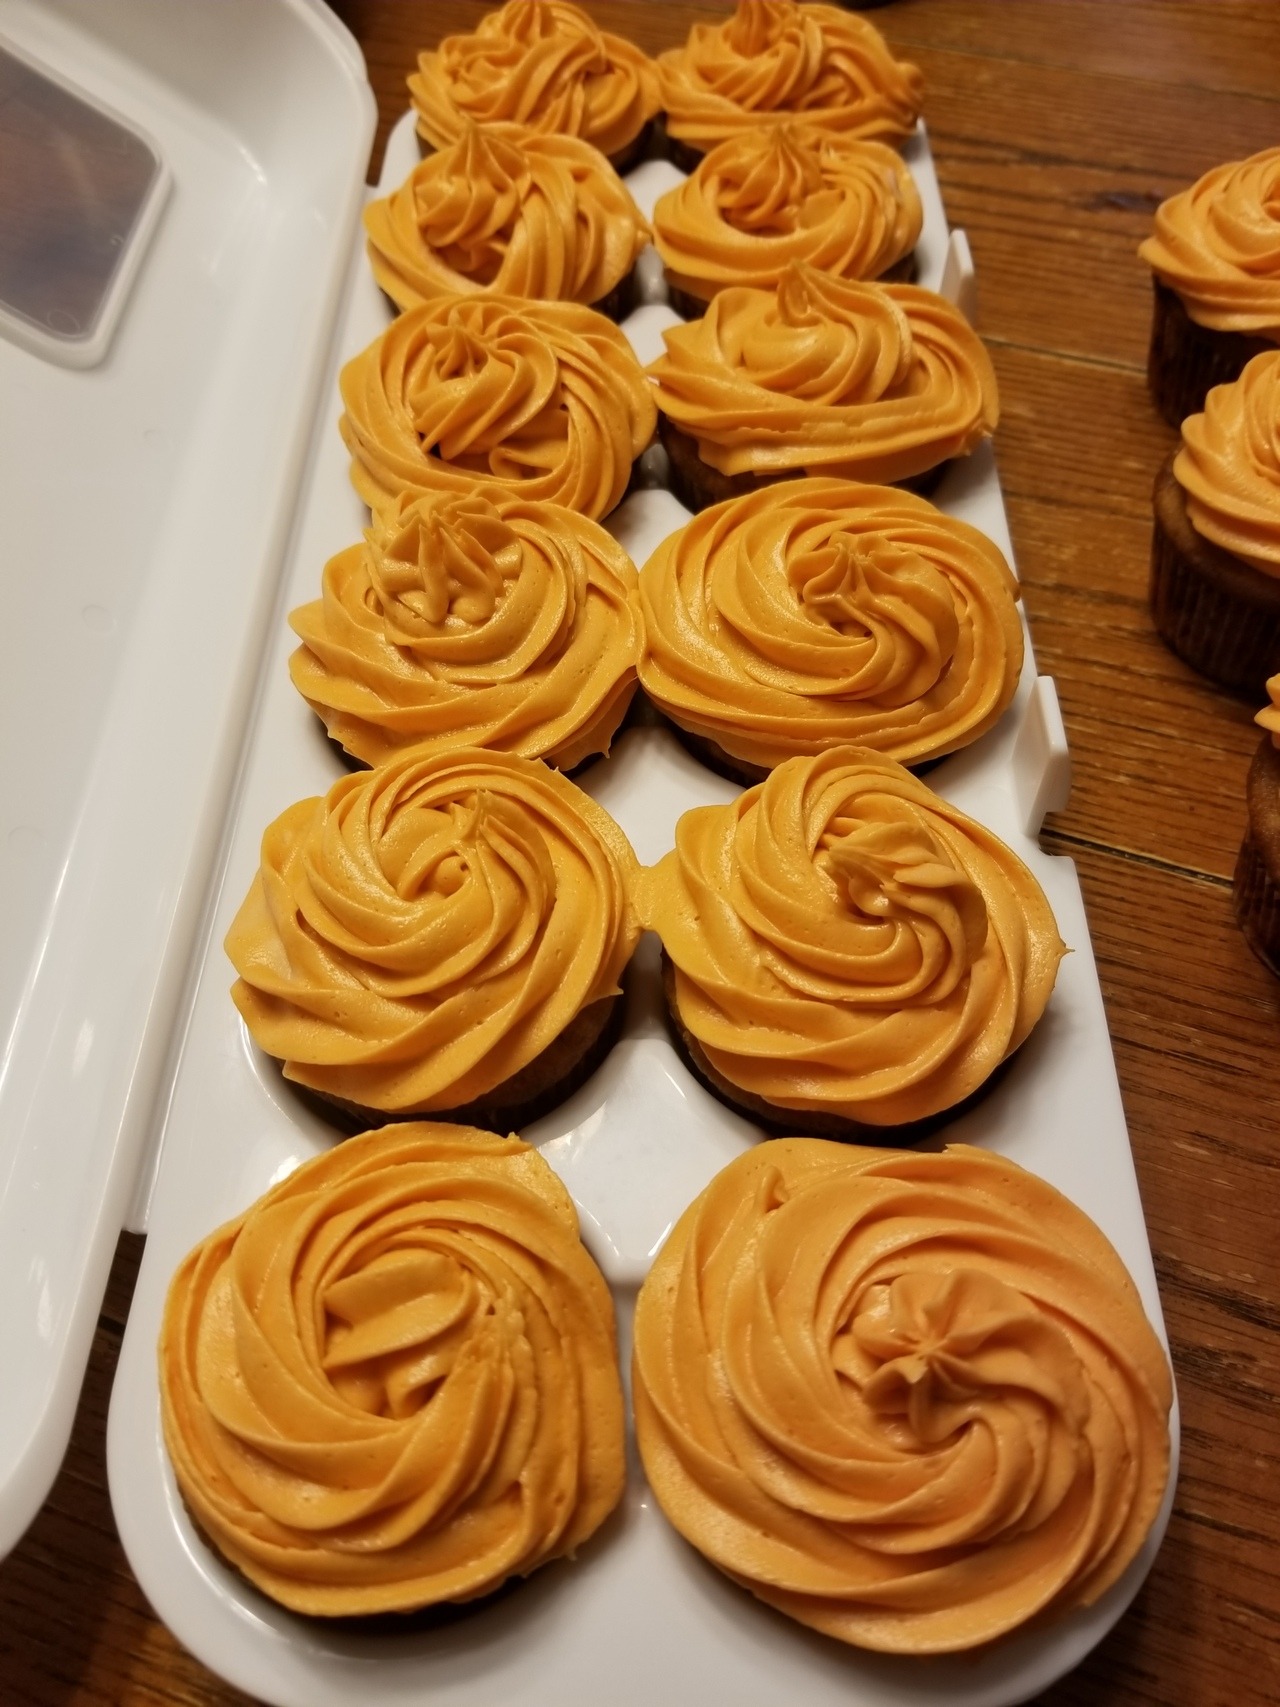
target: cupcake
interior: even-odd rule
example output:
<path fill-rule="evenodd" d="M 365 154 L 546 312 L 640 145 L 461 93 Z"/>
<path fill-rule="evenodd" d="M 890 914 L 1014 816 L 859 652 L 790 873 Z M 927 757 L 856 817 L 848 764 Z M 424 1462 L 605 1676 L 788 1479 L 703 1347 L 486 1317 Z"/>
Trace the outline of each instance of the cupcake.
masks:
<path fill-rule="evenodd" d="M 606 812 L 556 771 L 510 754 L 464 749 L 427 756 L 412 749 L 381 767 L 343 776 L 322 799 L 303 800 L 278 817 L 263 837 L 259 872 L 227 935 L 226 949 L 238 975 L 232 996 L 256 1045 L 282 1062 L 285 1077 L 356 1118 L 429 1115 L 507 1131 L 553 1108 L 587 1079 L 614 1041 L 621 1018 L 620 978 L 641 934 L 633 897 L 639 871 L 627 839 Z"/>
<path fill-rule="evenodd" d="M 659 199 L 654 212 L 654 240 L 665 267 L 673 306 L 687 317 L 700 315 L 713 297 L 728 286 L 776 287 L 790 262 L 803 261 L 832 276 L 855 280 L 910 276 L 912 251 L 921 233 L 922 209 L 915 183 L 898 154 L 884 144 L 820 130 L 789 121 L 735 135 L 713 149 L 684 183 Z"/>
<path fill-rule="evenodd" d="M 980 532 L 902 490 L 813 478 L 789 481 L 705 510 L 658 548 L 640 574 L 645 639 L 639 667 L 643 689 L 709 763 L 743 783 L 756 782 L 784 760 L 856 742 L 908 765 L 936 759 L 975 740 L 995 723 L 1016 692 L 1024 652 L 1016 583 L 1000 551 Z"/>
<path fill-rule="evenodd" d="M 869 22 L 831 5 L 798 4 L 793 0 L 740 0 L 734 15 L 722 22 L 695 23 L 684 46 L 661 54 L 656 61 L 667 133 L 677 162 L 692 167 L 697 158 L 728 138 L 799 115 L 821 128 L 851 136 L 899 143 L 914 130 L 923 100 L 923 76 L 913 64 L 895 61 L 883 37 Z"/>
<path fill-rule="evenodd" d="M 531 301 L 497 294 L 442 295 L 399 316 L 378 339 L 343 368 L 339 381 L 345 409 L 339 427 L 352 457 L 351 476 L 359 496 L 377 513 L 406 493 L 481 491 L 558 504 L 597 521 L 617 505 L 628 488 L 634 462 L 653 437 L 656 411 L 652 388 L 622 332 L 603 316 L 577 304 Z"/>
<path fill-rule="evenodd" d="M 476 292 L 588 304 L 616 317 L 630 307 L 629 284 L 634 263 L 648 240 L 648 227 L 621 180 L 598 151 L 577 137 L 546 134 L 516 124 L 481 128 L 466 119 L 459 140 L 420 162 L 393 195 L 370 203 L 364 214 L 369 256 L 376 281 L 401 311 L 438 296 Z"/>
<path fill-rule="evenodd" d="M 474 34 L 445 37 L 436 51 L 422 53 L 408 82 L 421 138 L 439 150 L 458 140 L 468 120 L 484 125 L 512 121 L 543 131 L 580 138 L 607 156 L 620 172 L 644 155 L 651 121 L 661 106 L 656 68 L 631 42 L 601 30 L 583 10 L 565 0 L 511 0 L 482 18 Z"/>
<path fill-rule="evenodd" d="M 660 435 L 670 457 L 672 490 L 691 510 L 754 490 L 760 484 L 809 472 L 883 484 L 916 479 L 971 451 L 995 430 L 998 414 L 997 382 L 986 349 L 959 311 L 937 294 L 908 285 L 879 285 L 831 278 L 798 261 L 787 266 L 776 289 L 727 288 L 714 297 L 702 319 L 663 332 L 667 352 L 648 369 L 656 384 Z"/>
<path fill-rule="evenodd" d="M 758 1598 L 805 1625 L 856 1647 L 912 1656 L 972 1650 L 1029 1622 L 1095 1604 L 1133 1562 L 1157 1517 L 1170 1473 L 1168 1361 L 1123 1263 L 1097 1226 L 1051 1186 L 1002 1157 L 960 1144 L 937 1154 L 858 1150 L 807 1139 L 780 1139 L 744 1153 L 722 1171 L 675 1225 L 640 1292 L 634 1322 L 633 1395 L 638 1446 L 648 1481 L 667 1519 L 701 1554 Z"/>
<path fill-rule="evenodd" d="M 915 1137 L 971 1099 L 1027 1037 L 1049 1000 L 1063 948 L 1047 901 L 1031 872 L 998 838 L 945 802 L 898 764 L 866 749 L 846 747 L 787 761 L 731 804 L 689 810 L 677 823 L 675 849 L 644 874 L 640 910 L 662 941 L 668 1007 L 677 1046 L 708 1090 L 767 1128 L 836 1138 L 886 1141 Z"/>
<path fill-rule="evenodd" d="M 1209 388 L 1236 379 L 1250 359 L 1280 343 L 1280 146 L 1209 171 L 1190 188 L 1162 203 L 1155 215 L 1155 233 L 1141 244 L 1139 253 L 1152 269 L 1155 297 L 1148 375 L 1153 400 L 1168 423 L 1177 428 L 1186 416 L 1203 407 Z"/>
<path fill-rule="evenodd" d="M 634 693 L 641 629 L 635 568 L 622 548 L 597 524 L 555 505 L 479 490 L 469 496 L 443 492 L 403 497 L 367 530 L 364 541 L 336 555 L 325 565 L 322 598 L 292 612 L 290 623 L 303 643 L 289 660 L 293 683 L 346 752 L 374 766 L 410 745 L 427 755 L 463 746 L 510 752 L 568 769 L 607 750 Z"/>
<path fill-rule="evenodd" d="M 1267 682 L 1270 703 L 1255 719 L 1267 732 L 1251 764 L 1247 787 L 1248 823 L 1233 878 L 1233 899 L 1236 918 L 1251 949 L 1273 974 L 1280 977 L 1280 674 Z"/>
<path fill-rule="evenodd" d="M 1222 685 L 1262 699 L 1267 677 L 1280 670 L 1280 352 L 1278 348 L 1253 358 L 1236 382 L 1212 389 L 1202 412 L 1182 422 L 1182 444 L 1161 469 L 1155 484 L 1151 600 L 1156 627 L 1167 644 L 1192 667 Z"/>
<path fill-rule="evenodd" d="M 237 1219 L 208 1236 L 182 1263 L 169 1288 L 158 1349 L 162 1428 L 180 1492 L 198 1527 L 229 1563 L 272 1599 L 296 1612 L 333 1618 L 406 1611 L 478 1598 L 580 1547 L 618 1503 L 625 1480 L 623 1413 L 612 1302 L 604 1279 L 582 1245 L 572 1201 L 545 1161 L 519 1140 L 451 1125 L 417 1124 L 366 1132 L 305 1162 Z"/>

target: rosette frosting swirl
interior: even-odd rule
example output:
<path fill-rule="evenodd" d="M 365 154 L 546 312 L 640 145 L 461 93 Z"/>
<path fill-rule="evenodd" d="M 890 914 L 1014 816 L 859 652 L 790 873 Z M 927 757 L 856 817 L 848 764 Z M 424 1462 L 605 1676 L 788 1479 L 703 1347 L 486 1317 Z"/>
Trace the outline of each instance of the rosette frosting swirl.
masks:
<path fill-rule="evenodd" d="M 579 1547 L 616 1505 L 624 1486 L 623 1421 L 612 1303 L 602 1276 L 580 1242 L 574 1205 L 549 1167 L 521 1141 L 445 1124 L 413 1124 L 366 1133 L 313 1158 L 189 1254 L 171 1283 L 158 1351 L 164 1435 L 183 1498 L 204 1530 L 230 1562 L 275 1600 L 301 1613 L 348 1617 L 472 1599 Z"/>
<path fill-rule="evenodd" d="M 1016 583 L 1000 552 L 983 534 L 904 491 L 824 479 L 802 479 L 768 487 L 704 511 L 659 547 L 641 573 L 645 636 L 639 675 L 647 693 L 675 721 L 749 764 L 769 768 L 798 753 L 811 754 L 842 743 L 862 743 L 904 763 L 939 756 L 974 740 L 995 722 L 1016 692 L 1023 652 Z"/>
<path fill-rule="evenodd" d="M 468 121 L 458 142 L 422 160 L 392 196 L 369 204 L 364 214 L 369 256 L 376 281 L 402 310 L 439 295 L 483 291 L 520 297 L 595 303 L 606 297 L 630 270 L 649 237 L 647 225 L 621 180 L 598 151 L 575 137 L 550 135 L 512 124 L 482 129 Z"/>
<path fill-rule="evenodd" d="M 1049 1000 L 1063 948 L 1046 898 L 1028 868 L 998 838 L 942 800 L 902 767 L 866 749 L 845 747 L 787 761 L 728 806 L 691 809 L 677 823 L 675 849 L 644 875 L 641 909 L 674 964 L 678 1017 L 716 1071 L 734 1085 L 781 1108 L 817 1111 L 876 1126 L 912 1122 L 952 1107 L 976 1089 L 1027 1036 Z"/>
<path fill-rule="evenodd" d="M 786 474 L 804 470 L 878 482 L 904 480 L 970 451 L 996 428 L 998 401 L 994 371 L 981 341 L 959 312 L 937 294 L 909 285 L 879 285 L 831 278 L 802 263 L 790 264 L 775 291 L 727 287 L 713 299 L 702 319 L 664 331 L 666 353 L 650 366 L 661 412 L 696 440 L 700 459 L 724 474 Z"/>
<path fill-rule="evenodd" d="M 1140 245 L 1140 254 L 1163 283 L 1177 292 L 1192 320 L 1212 329 L 1267 337 L 1280 341 L 1280 146 L 1212 169 L 1188 189 L 1166 200 L 1155 212 L 1155 232 Z"/>
<path fill-rule="evenodd" d="M 904 139 L 914 128 L 923 100 L 923 79 L 917 66 L 894 59 L 882 35 L 865 19 L 830 4 L 797 4 L 794 0 L 740 0 L 734 14 L 724 22 L 695 24 L 684 47 L 661 54 L 656 61 L 669 134 L 704 151 L 729 137 L 796 115 L 833 132 L 894 142 Z"/>
<path fill-rule="evenodd" d="M 466 745 L 508 751 L 570 768 L 592 753 L 606 752 L 634 692 L 641 631 L 636 572 L 625 552 L 599 525 L 560 507 L 503 495 L 442 493 L 403 498 L 368 529 L 363 543 L 339 553 L 325 565 L 322 598 L 293 612 L 289 622 L 304 643 L 290 659 L 291 679 L 345 750 L 372 765 L 413 744 L 428 752 Z"/>
<path fill-rule="evenodd" d="M 1170 1368 L 1131 1279 L 1101 1231 L 1055 1189 L 1001 1157 L 960 1145 L 939 1154 L 857 1150 L 820 1140 L 778 1139 L 744 1154 L 723 1170 L 675 1226 L 640 1293 L 635 1320 L 633 1387 L 638 1442 L 647 1477 L 667 1518 L 712 1562 L 782 1612 L 845 1642 L 876 1650 L 922 1654 L 971 1649 L 1036 1616 L 1090 1604 L 1118 1579 L 1140 1548 L 1158 1512 L 1169 1473 Z"/>
<path fill-rule="evenodd" d="M 684 183 L 661 198 L 654 211 L 654 241 L 674 285 L 707 301 L 728 285 L 774 288 L 791 262 L 803 260 L 823 272 L 854 280 L 875 279 L 912 251 L 922 228 L 922 207 L 913 179 L 898 154 L 888 147 L 788 122 L 735 136 L 711 151 Z"/>
<path fill-rule="evenodd" d="M 1259 353 L 1245 367 L 1238 380 L 1209 390 L 1203 413 L 1190 416 L 1182 424 L 1182 445 L 1173 461 L 1173 474 L 1185 493 L 1188 519 L 1201 536 L 1268 575 L 1280 577 L 1280 352 Z"/>
<path fill-rule="evenodd" d="M 256 1043 L 284 1063 L 284 1076 L 340 1101 L 399 1115 L 464 1108 L 510 1078 L 551 1044 L 588 1004 L 613 995 L 641 932 L 632 897 L 639 870 L 627 839 L 606 812 L 565 778 L 536 761 L 469 748 L 427 757 L 412 749 L 379 768 L 342 777 L 322 799 L 305 800 L 286 810 L 264 833 L 259 872 L 227 935 L 226 950 L 239 976 L 231 993 Z"/>
<path fill-rule="evenodd" d="M 635 459 L 652 438 L 657 413 L 652 391 L 623 333 L 602 315 L 582 305 L 475 294 L 440 296 L 397 317 L 382 335 L 341 370 L 342 435 L 352 456 L 351 476 L 357 492 L 377 512 L 404 492 L 450 491 L 464 494 L 496 485 L 526 500 L 556 503 L 597 520 L 621 501 Z"/>
<path fill-rule="evenodd" d="M 581 138 L 608 156 L 622 152 L 661 107 L 656 67 L 638 48 L 621 37 L 602 31 L 584 11 L 565 0 L 511 0 L 483 18 L 473 35 L 445 37 L 437 50 L 419 55 L 417 71 L 407 79 L 422 137 L 439 149 L 457 140 L 469 120 L 485 125 L 515 121 L 543 131 Z"/>

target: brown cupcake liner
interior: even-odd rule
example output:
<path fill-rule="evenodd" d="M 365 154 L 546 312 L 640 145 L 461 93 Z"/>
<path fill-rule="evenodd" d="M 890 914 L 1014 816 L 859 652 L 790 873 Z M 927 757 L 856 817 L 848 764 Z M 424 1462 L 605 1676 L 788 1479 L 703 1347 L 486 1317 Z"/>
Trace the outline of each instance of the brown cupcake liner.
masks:
<path fill-rule="evenodd" d="M 905 1147 L 926 1139 L 973 1108 L 1004 1075 L 1014 1056 L 1007 1056 L 978 1088 L 952 1107 L 917 1121 L 888 1125 L 870 1124 L 834 1114 L 783 1107 L 735 1085 L 713 1066 L 695 1037 L 686 1029 L 680 1017 L 676 997 L 675 968 L 664 946 L 660 957 L 668 1032 L 677 1053 L 699 1083 L 722 1104 L 764 1129 L 767 1136 L 807 1136 L 887 1148 Z"/>
<path fill-rule="evenodd" d="M 744 788 L 763 782 L 769 775 L 772 767 L 757 765 L 733 755 L 711 738 L 696 733 L 683 726 L 673 714 L 659 710 L 659 720 L 670 729 L 690 754 L 709 769 Z M 915 775 L 922 776 L 931 771 L 949 755 L 940 756 L 916 761 L 906 766 Z"/>
<path fill-rule="evenodd" d="M 289 1081 L 291 1088 L 328 1120 L 350 1135 L 394 1122 L 429 1121 L 473 1126 L 504 1136 L 541 1118 L 572 1096 L 601 1065 L 620 1035 L 626 998 L 621 994 L 589 1003 L 538 1056 L 490 1092 L 472 1102 L 449 1109 L 387 1111 L 374 1108 Z"/>
<path fill-rule="evenodd" d="M 1251 950 L 1272 973 L 1280 978 L 1280 752 L 1268 734 L 1258 747 L 1250 768 L 1247 785 L 1248 827 L 1242 843 L 1233 878 L 1233 905 L 1236 918 Z"/>
<path fill-rule="evenodd" d="M 651 157 L 668 160 L 680 170 L 690 173 L 694 172 L 704 157 L 704 151 L 671 135 L 668 125 L 666 112 L 657 115 L 652 122 L 653 128 L 651 139 Z"/>
<path fill-rule="evenodd" d="M 1214 682 L 1248 697 L 1254 704 L 1266 701 L 1266 679 L 1280 671 L 1280 578 L 1268 576 L 1197 534 L 1186 512 L 1185 495 L 1173 475 L 1171 455 L 1158 473 L 1153 496 L 1154 521 L 1151 560 L 1150 604 L 1157 631 L 1168 646 L 1191 667 Z"/>
<path fill-rule="evenodd" d="M 1192 320 L 1178 294 L 1158 278 L 1153 278 L 1154 296 L 1152 331 L 1148 357 L 1148 385 L 1155 405 L 1167 423 L 1178 429 L 1186 417 L 1202 410 L 1208 391 L 1214 386 L 1235 381 L 1253 356 L 1278 346 L 1265 338 L 1210 329 Z"/>

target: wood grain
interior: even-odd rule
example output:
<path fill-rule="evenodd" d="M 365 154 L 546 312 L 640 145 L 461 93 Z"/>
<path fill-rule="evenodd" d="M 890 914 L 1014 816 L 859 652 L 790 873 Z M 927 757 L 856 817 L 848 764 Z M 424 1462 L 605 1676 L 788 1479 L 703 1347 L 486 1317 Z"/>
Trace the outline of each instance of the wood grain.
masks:
<path fill-rule="evenodd" d="M 1195 1707 L 1280 1702 L 1280 1516 L 1277 1511 L 1280 1381 L 1280 985 L 1251 957 L 1231 919 L 1229 878 L 1243 820 L 1243 779 L 1257 736 L 1248 707 L 1197 679 L 1155 639 L 1145 605 L 1151 480 L 1172 438 L 1149 407 L 1142 379 L 1151 287 L 1135 252 L 1156 201 L 1213 164 L 1280 141 L 1280 17 L 1276 5 L 1178 0 L 898 0 L 872 17 L 925 70 L 933 145 L 951 220 L 968 228 L 979 270 L 982 329 L 993 346 L 1004 406 L 997 450 L 1040 668 L 1056 675 L 1072 746 L 1076 782 L 1070 807 L 1048 824 L 1045 844 L 1079 863 L 1173 1349 L 1183 1412 L 1183 1462 L 1174 1520 L 1146 1588 L 1113 1633 L 1079 1669 L 1040 1699 L 1053 1707 Z M 105 1304 L 72 1446 L 52 1499 L 0 1574 L 0 1704 L 228 1707 L 246 1700 L 199 1667 L 151 1616 L 119 1551 L 105 1490 L 103 1432 L 107 1395 L 139 1249 L 124 1239 Z M 417 50 L 482 16 L 481 0 L 344 0 L 338 8 L 363 43 L 380 108 L 377 163 Z M 652 52 L 681 39 L 691 20 L 725 11 L 716 1 L 616 0 L 589 9 Z"/>

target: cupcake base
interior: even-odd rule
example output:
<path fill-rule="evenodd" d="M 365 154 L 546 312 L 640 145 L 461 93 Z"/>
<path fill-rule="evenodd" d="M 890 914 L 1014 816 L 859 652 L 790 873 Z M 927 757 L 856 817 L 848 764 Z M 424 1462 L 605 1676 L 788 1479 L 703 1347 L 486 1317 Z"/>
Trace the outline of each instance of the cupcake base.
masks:
<path fill-rule="evenodd" d="M 668 455 L 670 470 L 670 488 L 674 496 L 690 510 L 696 512 L 716 503 L 757 491 L 764 487 L 822 471 L 802 468 L 759 476 L 748 472 L 735 475 L 724 474 L 704 461 L 698 451 L 697 440 L 660 412 L 658 419 L 658 436 Z M 939 484 L 950 463 L 944 460 L 931 469 L 892 484 L 923 496 L 929 495 Z"/>
<path fill-rule="evenodd" d="M 1184 492 L 1174 477 L 1172 455 L 1159 470 L 1153 495 L 1154 523 L 1151 564 L 1150 603 L 1157 631 L 1168 646 L 1191 667 L 1213 681 L 1262 704 L 1266 699 L 1266 679 L 1280 671 L 1280 579 L 1265 574 L 1197 534 L 1188 517 Z"/>
<path fill-rule="evenodd" d="M 373 1108 L 303 1086 L 294 1087 L 330 1121 L 337 1112 L 342 1128 L 352 1134 L 392 1122 L 428 1120 L 474 1126 L 503 1136 L 533 1122 L 563 1103 L 594 1074 L 616 1042 L 622 1027 L 625 998 L 621 994 L 588 1004 L 546 1049 L 511 1077 L 475 1101 L 447 1109 L 387 1111 Z"/>
<path fill-rule="evenodd" d="M 675 967 L 664 947 L 661 957 L 663 988 L 668 1028 L 675 1050 L 700 1084 L 721 1103 L 764 1129 L 769 1136 L 805 1136 L 884 1147 L 898 1147 L 924 1140 L 975 1106 L 1002 1077 L 1013 1057 L 1007 1057 L 980 1087 L 956 1105 L 917 1121 L 891 1125 L 869 1124 L 835 1114 L 782 1107 L 735 1085 L 715 1069 L 698 1042 L 684 1026 L 677 1007 Z"/>
<path fill-rule="evenodd" d="M 744 788 L 764 782 L 773 767 L 758 765 L 733 755 L 709 737 L 697 734 L 681 725 L 675 717 L 665 712 L 659 712 L 659 716 L 690 754 L 709 769 Z M 939 755 L 906 763 L 905 767 L 918 776 L 929 773 L 949 755 Z"/>
<path fill-rule="evenodd" d="M 1268 735 L 1260 744 L 1250 768 L 1247 787 L 1248 825 L 1233 877 L 1233 903 L 1236 919 L 1251 950 L 1270 972 L 1280 978 L 1280 751 Z"/>
<path fill-rule="evenodd" d="M 1152 332 L 1148 356 L 1148 387 L 1158 411 L 1169 425 L 1178 428 L 1186 417 L 1203 409 L 1206 394 L 1214 386 L 1236 380 L 1249 360 L 1260 353 L 1277 348 L 1276 342 L 1255 336 L 1216 330 L 1200 325 L 1191 318 L 1177 293 L 1155 278 Z"/>
<path fill-rule="evenodd" d="M 658 115 L 654 121 L 651 142 L 653 157 L 668 160 L 680 170 L 690 173 L 694 172 L 704 157 L 704 151 L 671 135 L 667 125 L 666 113 Z"/>

